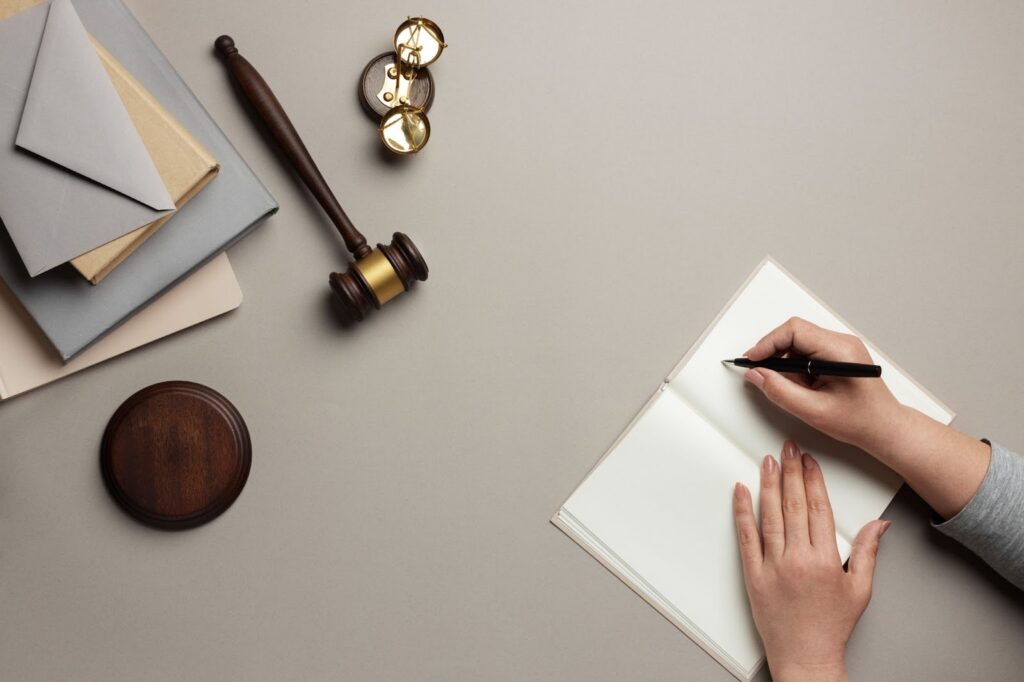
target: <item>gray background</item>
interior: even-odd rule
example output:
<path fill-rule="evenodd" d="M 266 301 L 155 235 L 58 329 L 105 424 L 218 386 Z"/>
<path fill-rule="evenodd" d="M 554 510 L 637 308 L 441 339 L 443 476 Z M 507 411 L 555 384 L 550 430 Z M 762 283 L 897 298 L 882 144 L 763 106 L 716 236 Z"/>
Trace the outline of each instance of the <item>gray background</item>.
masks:
<path fill-rule="evenodd" d="M 727 673 L 555 528 L 547 520 L 760 259 L 769 252 L 954 410 L 959 428 L 1024 450 L 1019 399 L 1024 363 L 1012 362 L 1024 333 L 1021 271 L 1024 150 L 1024 5 L 1010 2 L 593 3 L 297 2 L 129 0 L 129 5 L 282 205 L 280 212 L 230 252 L 247 300 L 230 315 L 0 406 L 0 676 L 5 680 L 729 680 Z M 1024 664 L 1024 598 L 969 555 L 927 527 L 928 511 L 906 488 L 885 515 L 895 523 L 883 542 L 874 598 L 849 647 L 854 680 L 1017 679 Z M 254 437 L 254 464 L 247 488 L 227 514 L 200 530 L 170 534 L 138 526 L 110 501 L 99 478 L 98 443 L 106 420 L 123 399 L 146 384 L 169 379 L 197 380 L 223 392 L 241 409 Z M 245 116 L 209 46 L 226 31 L 273 86 L 355 222 L 375 242 L 402 228 L 420 244 L 432 269 L 430 280 L 351 331 L 338 328 L 328 305 L 327 273 L 346 264 L 340 241 Z M 409 12 L 439 21 L 452 45 L 435 68 L 434 138 L 419 158 L 387 163 L 353 95 L 357 76 Z"/>

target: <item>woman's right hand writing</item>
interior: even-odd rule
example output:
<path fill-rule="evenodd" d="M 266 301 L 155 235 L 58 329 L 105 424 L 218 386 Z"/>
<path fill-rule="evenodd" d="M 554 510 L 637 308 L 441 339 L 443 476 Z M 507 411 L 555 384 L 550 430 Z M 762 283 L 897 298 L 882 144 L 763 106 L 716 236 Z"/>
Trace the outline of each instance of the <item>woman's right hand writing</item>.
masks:
<path fill-rule="evenodd" d="M 871 379 L 826 376 L 814 377 L 798 374 L 785 374 L 762 368 L 748 370 L 744 378 L 761 390 L 769 400 L 813 427 L 837 439 L 871 451 L 895 429 L 901 412 L 901 406 L 882 381 Z M 767 334 L 744 354 L 751 360 L 761 360 L 775 356 L 801 357 L 872 364 L 872 359 L 863 342 L 855 336 L 826 330 L 795 316 Z"/>

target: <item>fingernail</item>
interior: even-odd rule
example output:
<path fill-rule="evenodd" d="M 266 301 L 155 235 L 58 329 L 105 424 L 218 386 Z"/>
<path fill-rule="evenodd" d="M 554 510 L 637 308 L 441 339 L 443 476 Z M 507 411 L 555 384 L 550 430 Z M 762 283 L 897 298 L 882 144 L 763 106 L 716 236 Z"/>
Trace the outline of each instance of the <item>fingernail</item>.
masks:
<path fill-rule="evenodd" d="M 758 388 L 762 388 L 765 380 L 764 375 L 756 369 L 748 371 L 744 376 L 745 380 L 746 380 L 754 385 Z"/>
<path fill-rule="evenodd" d="M 741 500 L 745 498 L 749 498 L 749 491 L 743 483 L 737 482 L 735 486 L 734 494 L 735 498 Z"/>
<path fill-rule="evenodd" d="M 743 357 L 748 357 L 749 359 L 750 354 L 755 350 L 756 346 L 750 348 L 746 351 L 744 352 Z"/>
<path fill-rule="evenodd" d="M 806 470 L 812 470 L 817 467 L 817 463 L 810 454 L 804 453 L 802 456 L 802 461 L 803 465 Z"/>
<path fill-rule="evenodd" d="M 772 474 L 778 470 L 778 465 L 775 459 L 770 455 L 766 455 L 763 461 L 762 469 L 764 474 Z"/>
<path fill-rule="evenodd" d="M 783 453 L 783 457 L 787 459 L 793 459 L 799 456 L 799 451 L 794 441 L 790 440 L 786 440 L 784 444 Z"/>
<path fill-rule="evenodd" d="M 881 529 L 878 534 L 879 539 L 884 535 L 891 525 L 891 521 L 885 520 L 881 525 Z"/>

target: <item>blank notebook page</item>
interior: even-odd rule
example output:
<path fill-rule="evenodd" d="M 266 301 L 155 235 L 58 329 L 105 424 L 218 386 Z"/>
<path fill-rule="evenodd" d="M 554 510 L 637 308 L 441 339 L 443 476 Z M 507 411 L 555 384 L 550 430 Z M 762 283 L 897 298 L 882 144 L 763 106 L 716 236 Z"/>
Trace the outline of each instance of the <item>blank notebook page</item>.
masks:
<path fill-rule="evenodd" d="M 738 552 L 735 546 L 730 492 L 739 480 L 756 492 L 759 467 L 689 407 L 672 390 L 661 391 L 643 417 L 562 508 L 572 522 L 619 565 L 619 570 L 675 617 L 688 625 L 692 634 L 743 669 L 756 665 L 763 653 L 749 617 Z"/>

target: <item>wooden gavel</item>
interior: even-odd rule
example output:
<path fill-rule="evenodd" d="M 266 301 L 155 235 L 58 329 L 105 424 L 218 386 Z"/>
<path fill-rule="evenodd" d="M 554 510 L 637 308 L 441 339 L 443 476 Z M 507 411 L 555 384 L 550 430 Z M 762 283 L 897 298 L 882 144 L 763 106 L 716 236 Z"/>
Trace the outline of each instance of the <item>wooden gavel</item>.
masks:
<path fill-rule="evenodd" d="M 238 51 L 231 36 L 223 35 L 215 40 L 215 50 L 224 61 L 231 76 L 283 151 L 293 167 L 337 229 L 355 260 L 345 273 L 334 272 L 329 275 L 330 286 L 340 299 L 348 316 L 355 321 L 363 320 L 372 307 L 377 308 L 411 287 L 416 280 L 425 281 L 428 276 L 428 265 L 410 238 L 402 232 L 394 232 L 391 245 L 378 244 L 374 250 L 369 247 L 365 238 L 354 226 L 329 187 L 281 105 L 266 82 L 255 69 Z"/>

